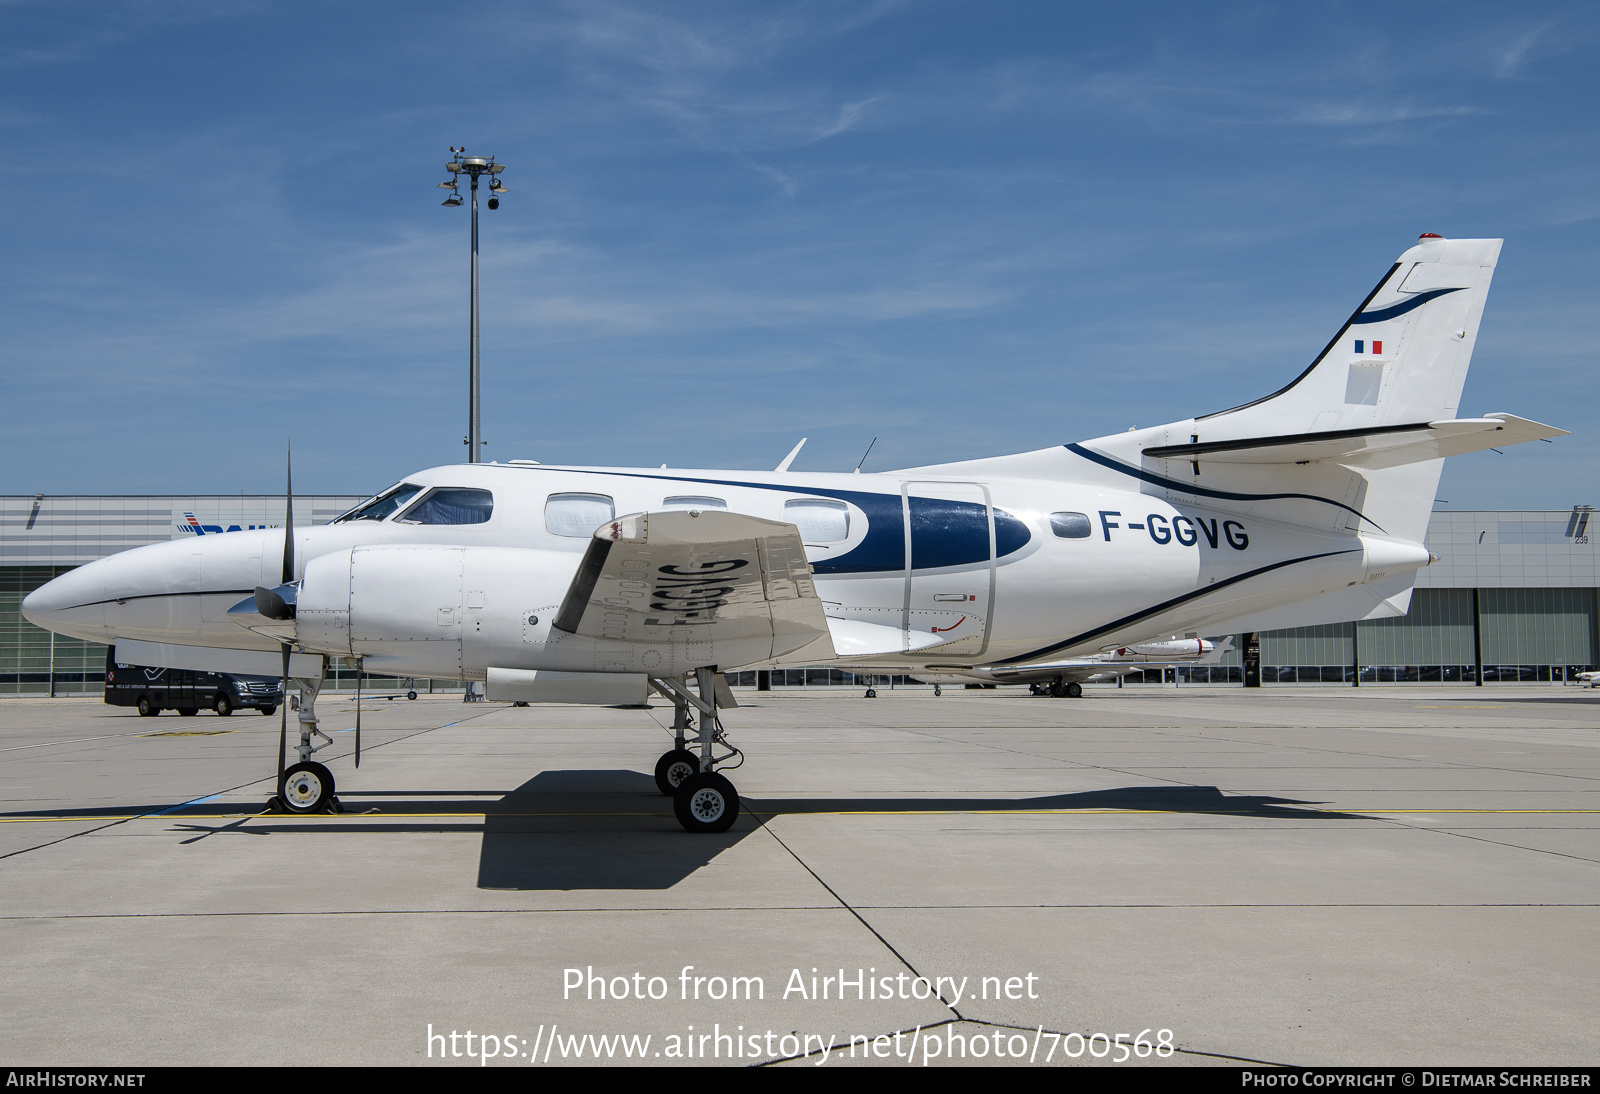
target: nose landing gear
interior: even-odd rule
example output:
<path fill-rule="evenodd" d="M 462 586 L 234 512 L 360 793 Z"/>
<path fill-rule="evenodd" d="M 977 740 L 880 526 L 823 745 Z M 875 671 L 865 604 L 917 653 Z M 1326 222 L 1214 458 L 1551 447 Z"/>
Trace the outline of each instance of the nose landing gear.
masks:
<path fill-rule="evenodd" d="M 313 753 L 333 743 L 332 739 L 320 731 L 315 706 L 326 672 L 324 661 L 324 677 L 315 678 L 295 678 L 300 690 L 298 709 L 300 740 L 296 748 L 300 760 L 284 772 L 282 793 L 269 800 L 266 811 L 270 813 L 283 812 L 295 814 L 328 813 L 343 813 L 343 807 L 334 794 L 335 782 L 333 775 L 326 766 L 311 759 Z M 322 744 L 312 744 L 313 736 L 321 738 Z"/>

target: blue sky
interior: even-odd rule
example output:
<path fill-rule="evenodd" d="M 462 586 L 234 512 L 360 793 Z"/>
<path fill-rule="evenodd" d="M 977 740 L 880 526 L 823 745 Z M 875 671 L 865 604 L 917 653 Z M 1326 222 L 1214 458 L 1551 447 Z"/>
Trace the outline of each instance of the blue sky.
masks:
<path fill-rule="evenodd" d="M 1461 413 L 1506 410 L 1573 430 L 1574 437 L 1450 460 L 1440 492 L 1453 508 L 1558 508 L 1595 502 L 1600 189 L 1596 186 L 1600 13 L 1580 4 L 1350 4 L 780 3 L 306 4 L 17 1 L 0 4 L 0 109 L 10 210 L 0 225 L 3 493 L 275 492 L 291 435 L 301 491 L 371 492 L 420 467 L 462 460 L 466 413 L 467 213 L 438 206 L 449 144 L 507 162 L 504 207 L 483 214 L 483 366 L 485 458 L 650 466 L 771 467 L 804 435 L 798 469 L 849 470 L 875 435 L 869 470 L 1027 450 L 1221 409 L 1267 393 L 1301 371 L 1392 261 L 1421 232 L 1507 238 Z"/>

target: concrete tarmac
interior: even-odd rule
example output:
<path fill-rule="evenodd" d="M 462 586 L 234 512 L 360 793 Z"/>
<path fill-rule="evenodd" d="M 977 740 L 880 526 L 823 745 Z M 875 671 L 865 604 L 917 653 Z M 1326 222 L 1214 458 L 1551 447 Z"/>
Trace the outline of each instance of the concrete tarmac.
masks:
<path fill-rule="evenodd" d="M 562 1063 L 1067 1066 L 1296 1065 L 1596 1064 L 1600 999 L 1600 693 L 1570 687 L 1091 688 L 1080 701 L 997 691 L 746 691 L 724 722 L 748 760 L 732 773 L 745 812 L 725 836 L 686 835 L 648 773 L 669 742 L 670 711 L 462 704 L 459 696 L 364 703 L 362 768 L 352 769 L 354 702 L 341 694 L 320 704 L 343 816 L 256 816 L 273 787 L 279 720 L 244 713 L 149 719 L 84 698 L 0 700 L 0 1056 L 8 1065 L 431 1064 L 553 1067 Z"/>

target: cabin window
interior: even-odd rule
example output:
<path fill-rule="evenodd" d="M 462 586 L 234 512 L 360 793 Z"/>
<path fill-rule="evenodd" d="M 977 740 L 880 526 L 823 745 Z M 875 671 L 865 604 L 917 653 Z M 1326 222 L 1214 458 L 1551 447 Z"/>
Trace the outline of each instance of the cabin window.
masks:
<path fill-rule="evenodd" d="M 491 517 L 494 504 L 491 492 L 483 489 L 451 487 L 440 487 L 430 491 L 395 520 L 399 523 L 426 525 L 469 525 L 486 523 Z"/>
<path fill-rule="evenodd" d="M 393 487 L 335 519 L 334 523 L 361 520 L 381 521 L 412 500 L 423 488 L 417 484 L 403 483 Z"/>
<path fill-rule="evenodd" d="M 785 519 L 797 526 L 803 543 L 816 544 L 840 542 L 849 538 L 849 510 L 843 501 L 819 499 L 797 499 L 785 502 Z"/>
<path fill-rule="evenodd" d="M 664 498 L 662 507 L 666 510 L 697 510 L 716 509 L 723 510 L 727 509 L 727 503 L 723 499 L 706 496 L 677 496 Z"/>
<path fill-rule="evenodd" d="M 1059 538 L 1074 539 L 1088 538 L 1091 534 L 1091 527 L 1087 514 L 1072 512 L 1051 513 L 1049 519 L 1053 533 Z"/>
<path fill-rule="evenodd" d="M 615 518 L 614 500 L 609 496 L 584 493 L 562 493 L 549 495 L 545 509 L 545 524 L 547 531 L 554 535 L 573 538 L 588 538 L 601 526 Z"/>

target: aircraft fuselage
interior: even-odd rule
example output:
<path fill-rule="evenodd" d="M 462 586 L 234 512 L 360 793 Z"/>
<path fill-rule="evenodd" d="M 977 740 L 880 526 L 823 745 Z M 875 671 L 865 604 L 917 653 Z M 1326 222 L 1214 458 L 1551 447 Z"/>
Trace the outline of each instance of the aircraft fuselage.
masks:
<path fill-rule="evenodd" d="M 295 529 L 296 576 L 302 583 L 297 648 L 328 656 L 364 657 L 372 671 L 481 680 L 489 668 L 678 673 L 695 667 L 697 650 L 666 654 L 685 663 L 631 664 L 602 640 L 552 632 L 551 625 L 591 536 L 557 511 L 576 497 L 577 512 L 623 514 L 695 507 L 720 508 L 798 525 L 826 616 L 896 628 L 909 635 L 937 636 L 938 644 L 836 663 L 895 671 L 1003 663 L 1088 654 L 1169 634 L 1210 633 L 1212 624 L 1417 568 L 1429 560 L 1422 546 L 1343 529 L 1313 530 L 1238 510 L 1173 503 L 1148 493 L 1054 480 L 952 477 L 942 473 L 828 474 L 579 468 L 489 464 L 438 467 L 405 479 L 423 489 L 446 486 L 489 492 L 493 509 L 482 523 L 407 523 L 403 507 L 380 520 L 351 520 Z M 270 529 L 188 538 L 131 550 L 78 568 L 30 596 L 24 611 L 39 624 L 95 642 L 121 639 L 278 651 L 278 638 L 246 629 L 228 612 L 259 587 L 279 584 L 284 533 Z M 752 664 L 817 663 L 817 649 L 809 646 L 798 660 Z M 332 613 L 320 631 L 318 611 Z"/>

